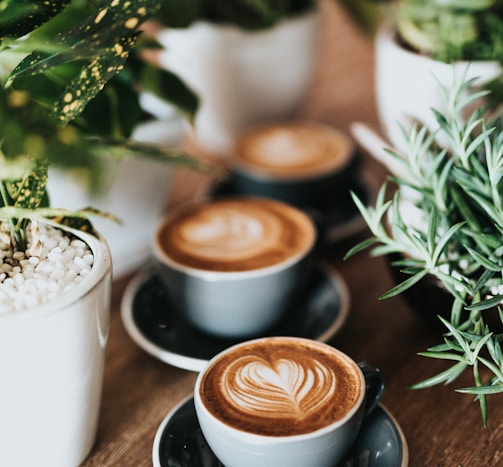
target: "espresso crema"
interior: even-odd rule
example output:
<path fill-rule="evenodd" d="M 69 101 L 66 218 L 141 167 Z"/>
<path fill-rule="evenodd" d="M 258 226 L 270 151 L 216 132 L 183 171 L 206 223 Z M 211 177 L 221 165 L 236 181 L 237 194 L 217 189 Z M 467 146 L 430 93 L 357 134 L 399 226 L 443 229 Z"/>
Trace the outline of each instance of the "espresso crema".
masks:
<path fill-rule="evenodd" d="M 340 130 L 325 125 L 314 123 L 299 123 L 295 124 L 274 125 L 267 126 L 250 131 L 239 137 L 235 147 L 235 168 L 256 172 L 260 174 L 281 178 L 292 178 L 321 175 L 335 171 L 348 165 L 354 156 L 354 144 L 350 137 Z"/>
<path fill-rule="evenodd" d="M 305 253 L 313 247 L 316 235 L 314 226 L 310 218 L 301 211 L 286 204 L 272 200 L 256 198 L 230 198 L 203 202 L 192 205 L 170 216 L 158 232 L 158 240 L 165 255 L 172 261 L 191 268 L 214 271 L 247 271 L 271 266 Z"/>
<path fill-rule="evenodd" d="M 321 344 L 277 338 L 270 340 L 253 342 L 238 347 L 214 363 L 201 381 L 199 393 L 203 403 L 212 414 L 222 422 L 244 431 L 266 436 L 289 436 L 303 434 L 318 430 L 343 418 L 360 400 L 362 388 L 358 370 L 353 363 L 335 351 L 328 350 Z"/>

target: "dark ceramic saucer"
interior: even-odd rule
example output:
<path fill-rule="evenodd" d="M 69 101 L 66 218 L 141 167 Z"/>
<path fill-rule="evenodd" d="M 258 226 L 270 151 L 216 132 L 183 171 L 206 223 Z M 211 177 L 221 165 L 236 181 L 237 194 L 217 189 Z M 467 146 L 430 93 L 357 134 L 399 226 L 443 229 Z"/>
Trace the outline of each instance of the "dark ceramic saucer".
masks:
<path fill-rule="evenodd" d="M 187 467 L 223 467 L 209 448 L 201 432 L 195 411 L 193 398 L 189 397 L 176 406 L 164 419 L 159 427 L 154 440 L 152 456 L 154 467 L 182 466 Z M 354 444 L 344 459 L 337 467 L 406 467 L 408 463 L 408 447 L 400 426 L 384 406 L 380 403 L 369 416 L 365 418 L 357 438 Z"/>
<path fill-rule="evenodd" d="M 151 355 L 171 365 L 192 371 L 200 371 L 215 354 L 238 341 L 215 337 L 202 333 L 185 322 L 174 310 L 168 294 L 155 273 L 149 270 L 138 274 L 128 285 L 123 296 L 121 306 L 121 315 L 124 326 L 134 342 Z M 346 283 L 335 269 L 327 265 L 318 263 L 309 279 L 302 297 L 275 328 L 270 330 L 269 335 L 287 335 L 304 337 L 327 342 L 341 328 L 349 312 L 350 299 Z"/>
<path fill-rule="evenodd" d="M 366 225 L 357 208 L 351 196 L 350 191 L 353 191 L 362 201 L 366 206 L 373 201 L 375 188 L 375 184 L 370 175 L 366 173 L 362 173 L 359 177 L 355 179 L 349 189 L 338 195 L 336 199 L 327 199 L 322 202 L 314 204 L 300 204 L 296 206 L 308 214 L 312 218 L 316 225 L 320 234 L 320 238 L 323 243 L 327 245 L 344 240 L 363 230 Z M 209 195 L 213 197 L 234 195 L 238 193 L 232 182 L 232 178 L 213 186 Z"/>

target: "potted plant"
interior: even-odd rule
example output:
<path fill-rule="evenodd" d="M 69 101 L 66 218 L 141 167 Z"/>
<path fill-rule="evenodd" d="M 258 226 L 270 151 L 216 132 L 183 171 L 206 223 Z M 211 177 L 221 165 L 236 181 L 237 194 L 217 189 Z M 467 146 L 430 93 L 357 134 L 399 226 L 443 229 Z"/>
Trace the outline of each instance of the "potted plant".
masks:
<path fill-rule="evenodd" d="M 451 310 L 437 308 L 430 311 L 438 317 L 444 328 L 443 343 L 427 350 L 422 355 L 452 363 L 445 371 L 417 384 L 415 389 L 442 383 L 450 383 L 468 369 L 473 371 L 473 387 L 457 389 L 458 392 L 473 394 L 479 400 L 484 426 L 487 419 L 487 396 L 503 392 L 503 359 L 501 325 L 503 317 L 500 305 L 503 299 L 503 255 L 501 238 L 503 233 L 503 122 L 501 113 L 487 114 L 482 106 L 466 115 L 465 110 L 489 91 L 473 92 L 474 81 L 463 76 L 449 88 L 440 87 L 447 109 L 445 113 L 433 110 L 437 124 L 434 130 L 416 123 L 406 135 L 406 151 L 386 150 L 393 171 L 392 178 L 398 188 L 390 200 L 386 193 L 389 182 L 385 182 L 379 191 L 375 207 L 367 207 L 354 195 L 355 201 L 373 236 L 348 251 L 348 257 L 370 246 L 373 255 L 388 255 L 392 258 L 392 266 L 399 269 L 406 278 L 382 296 L 386 298 L 420 287 L 424 280 L 434 277 L 438 292 L 450 296 Z M 438 144 L 438 136 L 446 142 L 445 146 Z M 494 320 L 495 306 L 499 313 Z"/>
<path fill-rule="evenodd" d="M 477 77 L 479 85 L 485 85 L 492 88 L 499 87 L 499 92 L 493 91 L 492 96 L 501 96 L 502 80 L 501 76 L 503 56 L 503 3 L 499 0 L 476 0 L 468 2 L 461 0 L 375 0 L 383 5 L 382 21 L 375 38 L 376 68 L 375 74 L 377 109 L 384 134 L 395 147 L 404 148 L 404 142 L 397 121 L 406 126 L 417 120 L 433 128 L 437 124 L 430 110 L 431 106 L 444 112 L 445 108 L 437 85 L 437 81 L 448 87 L 453 80 L 464 74 L 469 63 L 469 78 Z"/>
<path fill-rule="evenodd" d="M 173 180 L 176 174 L 176 165 L 163 163 L 166 156 L 140 157 L 136 155 L 152 156 L 151 151 L 135 151 L 135 158 L 128 150 L 114 152 L 111 157 L 94 157 L 92 163 L 86 162 L 84 174 L 81 166 L 72 159 L 72 167 L 68 167 L 67 157 L 51 165 L 48 191 L 53 204 L 72 209 L 90 205 L 105 211 L 112 212 L 121 219 L 120 225 L 100 218 L 94 219 L 94 224 L 109 244 L 113 259 L 113 278 L 118 279 L 142 266 L 148 258 L 153 229 L 167 205 Z M 182 115 L 191 123 L 197 106 L 197 97 L 175 76 L 167 71 L 151 66 L 140 58 L 141 52 L 159 46 L 142 34 L 124 63 L 124 70 L 108 82 L 106 92 L 101 93 L 87 105 L 79 120 L 87 132 L 123 139 L 130 138 L 138 142 L 154 144 L 158 148 L 162 146 L 169 148 L 180 147 L 182 130 Z M 148 106 L 154 113 L 146 112 L 142 103 L 147 95 L 156 100 L 156 107 Z M 72 2 L 73 10 L 83 11 L 92 2 L 82 2 L 77 6 Z M 163 112 L 156 111 L 161 105 Z M 129 235 L 123 235 L 126 229 Z M 89 166 L 93 169 L 90 175 Z M 90 159 L 88 154 L 85 161 Z"/>
<path fill-rule="evenodd" d="M 201 166 L 199 162 L 183 155 L 178 150 L 143 144 L 123 138 L 104 128 L 96 129 L 99 120 L 91 118 L 101 100 L 102 94 L 114 97 L 114 88 L 128 81 L 121 74 L 139 35 L 138 26 L 154 12 L 159 3 L 153 0 L 127 1 L 66 0 L 46 2 L 16 1 L 3 3 L 0 22 L 0 368 L 3 378 L 0 388 L 0 409 L 1 465 L 41 465 L 62 466 L 79 465 L 91 449 L 97 429 L 111 298 L 111 258 L 107 243 L 93 228 L 88 216 L 95 214 L 111 217 L 91 209 L 73 210 L 51 207 L 47 193 L 49 167 L 56 163 L 81 167 L 98 168 L 104 150 L 149 155 L 170 161 Z"/>
<path fill-rule="evenodd" d="M 194 126 L 187 126 L 188 141 L 200 152 L 219 158 L 226 156 L 231 149 L 236 135 L 248 126 L 267 121 L 292 117 L 299 107 L 309 88 L 315 67 L 317 40 L 320 22 L 320 14 L 317 0 L 241 0 L 208 2 L 203 0 L 166 0 L 152 25 L 152 33 L 164 48 L 152 58 L 162 68 L 174 72 L 198 95 L 200 104 L 195 116 Z"/>

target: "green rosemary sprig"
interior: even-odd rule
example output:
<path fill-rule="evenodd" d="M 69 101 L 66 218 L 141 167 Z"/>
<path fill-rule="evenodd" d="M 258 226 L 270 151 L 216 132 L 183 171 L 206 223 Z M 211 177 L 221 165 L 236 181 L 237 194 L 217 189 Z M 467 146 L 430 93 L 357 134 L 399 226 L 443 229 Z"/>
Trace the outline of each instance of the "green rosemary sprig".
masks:
<path fill-rule="evenodd" d="M 365 205 L 356 195 L 352 196 L 373 236 L 352 248 L 345 257 L 349 257 L 369 247 L 373 256 L 399 254 L 401 259 L 392 263 L 394 267 L 399 267 L 408 277 L 380 297 L 387 298 L 400 294 L 420 281 L 427 275 L 432 275 L 452 297 L 453 303 L 449 319 L 439 318 L 446 328 L 443 344 L 429 349 L 420 355 L 452 362 L 450 368 L 414 386 L 420 388 L 453 381 L 467 369 L 471 368 L 474 383 L 473 387 L 456 389 L 458 392 L 474 394 L 479 402 L 483 423 L 487 423 L 487 395 L 503 392 L 503 353 L 501 346 L 503 335 L 491 328 L 487 315 L 489 309 L 497 308 L 503 324 L 503 313 L 499 307 L 503 300 L 503 147 L 502 116 L 488 118 L 481 107 L 467 112 L 468 106 L 484 96 L 487 91 L 474 91 L 474 80 L 465 80 L 465 74 L 449 89 L 443 89 L 447 104 L 446 113 L 434 112 L 438 126 L 434 131 L 416 125 L 407 135 L 407 149 L 403 155 L 390 151 L 403 162 L 399 174 L 391 178 L 398 188 L 390 200 L 387 194 L 390 182 L 384 183 L 379 192 L 374 207 Z M 488 372 L 490 376 L 484 379 L 481 375 Z"/>

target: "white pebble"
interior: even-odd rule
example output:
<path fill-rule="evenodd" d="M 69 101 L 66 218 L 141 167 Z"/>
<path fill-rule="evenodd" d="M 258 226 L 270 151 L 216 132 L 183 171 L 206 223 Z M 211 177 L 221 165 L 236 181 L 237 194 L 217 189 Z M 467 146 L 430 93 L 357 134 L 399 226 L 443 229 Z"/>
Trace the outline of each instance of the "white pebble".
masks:
<path fill-rule="evenodd" d="M 83 260 L 84 260 L 86 264 L 90 266 L 94 264 L 94 256 L 91 254 L 87 254 L 83 256 Z"/>
<path fill-rule="evenodd" d="M 14 259 L 19 261 L 20 260 L 24 259 L 25 255 L 24 252 L 15 251 L 12 256 Z"/>
<path fill-rule="evenodd" d="M 72 248 L 67 248 L 63 253 L 63 257 L 68 261 L 73 260 L 75 256 L 75 250 Z"/>
<path fill-rule="evenodd" d="M 88 267 L 85 267 L 81 269 L 80 274 L 81 277 L 85 277 L 89 275 L 91 271 L 92 270 Z"/>
<path fill-rule="evenodd" d="M 76 239 L 71 240 L 63 235 L 59 230 L 40 224 L 40 238 L 42 245 L 42 251 L 40 257 L 31 256 L 27 253 L 19 252 L 12 254 L 5 244 L 0 243 L 0 314 L 15 311 L 20 311 L 37 306 L 45 301 L 54 299 L 60 296 L 64 291 L 69 290 L 79 284 L 85 276 L 89 275 L 94 259 L 91 251 L 83 241 Z"/>
<path fill-rule="evenodd" d="M 87 264 L 83 259 L 82 257 L 78 257 L 74 258 L 74 264 L 80 268 L 84 268 Z"/>
<path fill-rule="evenodd" d="M 58 281 L 62 280 L 65 276 L 65 272 L 63 268 L 59 268 L 59 269 L 52 271 L 49 276 L 51 280 Z"/>
<path fill-rule="evenodd" d="M 19 272 L 17 272 L 13 277 L 14 283 L 18 286 L 24 283 L 25 281 L 25 277 Z M 15 267 L 14 269 L 16 269 Z"/>
<path fill-rule="evenodd" d="M 73 269 L 70 269 L 66 271 L 65 279 L 67 283 L 71 283 L 77 276 L 77 271 Z"/>

